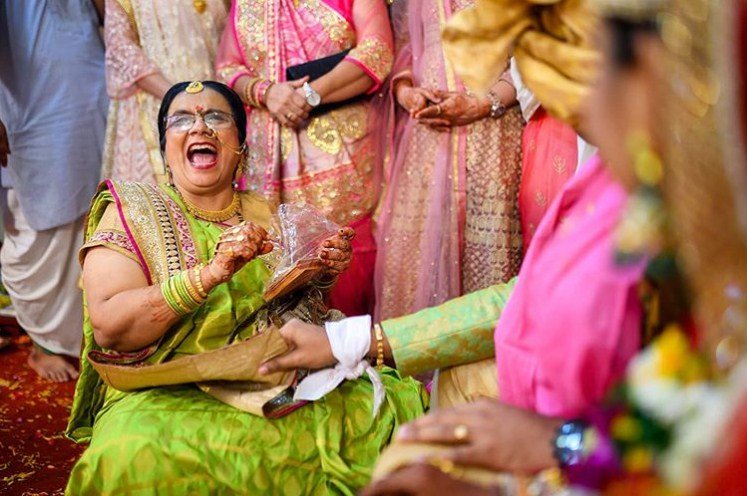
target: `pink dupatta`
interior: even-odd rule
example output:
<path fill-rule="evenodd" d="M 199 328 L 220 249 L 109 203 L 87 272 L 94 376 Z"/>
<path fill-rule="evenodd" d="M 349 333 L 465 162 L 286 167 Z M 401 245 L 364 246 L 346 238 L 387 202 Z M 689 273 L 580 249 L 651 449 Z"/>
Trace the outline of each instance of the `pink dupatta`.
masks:
<path fill-rule="evenodd" d="M 377 299 L 376 318 L 381 319 L 397 316 L 438 304 L 461 294 L 461 254 L 466 211 L 466 168 L 465 164 L 466 130 L 463 126 L 450 133 L 433 133 L 428 143 L 419 143 L 425 149 L 437 150 L 434 157 L 428 156 L 428 171 L 422 174 L 431 180 L 417 188 L 422 192 L 416 202 L 398 187 L 402 176 L 408 174 L 412 157 L 408 155 L 418 123 L 409 117 L 396 103 L 393 93 L 394 84 L 402 77 L 412 78 L 414 84 L 454 91 L 464 91 L 463 85 L 446 63 L 440 43 L 440 28 L 452 15 L 451 1 L 410 0 L 392 5 L 392 17 L 397 53 L 386 100 L 379 111 L 388 125 L 388 135 L 384 145 L 390 154 L 384 168 L 385 192 L 378 212 L 376 238 L 378 249 L 375 282 Z M 388 304 L 385 285 L 395 284 L 399 280 L 417 279 L 415 294 L 408 296 L 400 309 L 395 310 Z M 410 209 L 427 209 L 423 216 L 406 226 L 398 226 L 392 212 L 395 207 L 409 202 L 413 203 Z M 415 234 L 411 239 L 400 233 L 405 229 L 412 229 Z M 411 259 L 402 259 L 399 251 L 410 253 Z M 396 268 L 397 276 L 393 278 L 389 265 Z M 395 244 L 402 244 L 402 250 L 395 249 Z"/>

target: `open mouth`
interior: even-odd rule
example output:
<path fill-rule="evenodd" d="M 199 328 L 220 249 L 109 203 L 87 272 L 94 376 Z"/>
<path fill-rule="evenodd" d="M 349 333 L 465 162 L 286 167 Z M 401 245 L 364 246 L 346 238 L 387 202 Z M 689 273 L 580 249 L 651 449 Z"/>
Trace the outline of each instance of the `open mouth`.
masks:
<path fill-rule="evenodd" d="M 218 155 L 216 146 L 209 143 L 195 143 L 190 145 L 187 152 L 187 159 L 194 168 L 201 169 L 207 169 L 213 167 L 217 164 Z"/>

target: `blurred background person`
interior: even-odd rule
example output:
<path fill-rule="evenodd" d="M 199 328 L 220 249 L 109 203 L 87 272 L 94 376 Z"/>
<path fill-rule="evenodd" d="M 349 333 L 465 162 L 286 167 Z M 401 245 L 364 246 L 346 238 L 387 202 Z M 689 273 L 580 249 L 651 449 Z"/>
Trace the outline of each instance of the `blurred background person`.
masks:
<path fill-rule="evenodd" d="M 305 202 L 316 207 L 337 224 L 353 228 L 357 233 L 353 241 L 353 261 L 347 272 L 341 275 L 330 295 L 330 305 L 349 315 L 371 313 L 373 302 L 373 272 L 376 250 L 371 227 L 371 215 L 379 199 L 380 159 L 377 155 L 374 138 L 380 127 L 371 111 L 370 96 L 377 91 L 390 71 L 393 58 L 392 36 L 386 5 L 383 0 L 270 0 L 263 2 L 234 0 L 230 21 L 223 35 L 217 66 L 220 77 L 241 95 L 247 107 L 249 136 L 247 169 L 243 186 L 263 193 L 272 203 Z M 312 72 L 300 70 L 300 65 L 308 63 L 314 67 Z M 317 78 L 302 78 L 302 73 Z"/>
<path fill-rule="evenodd" d="M 0 257 L 3 282 L 11 298 L 19 323 L 35 343 L 27 362 L 43 378 L 59 382 L 77 378 L 76 369 L 62 356 L 79 357 L 81 343 L 82 311 L 77 250 L 82 242 L 83 218 L 98 182 L 104 138 L 107 99 L 104 86 L 104 48 L 99 33 L 99 14 L 91 0 L 45 0 L 38 2 L 10 0 L 0 4 L 0 119 L 7 130 L 7 146 L 0 145 L 3 218 L 5 234 Z"/>
<path fill-rule="evenodd" d="M 514 87 L 508 71 L 493 81 L 486 96 L 477 96 L 469 92 L 446 62 L 440 38 L 444 23 L 455 13 L 472 5 L 472 1 L 411 0 L 395 2 L 392 9 L 397 55 L 391 83 L 392 103 L 384 111 L 394 132 L 389 142 L 386 172 L 386 194 L 382 201 L 377 226 L 376 317 L 383 319 L 400 316 L 491 285 L 507 281 L 517 274 L 521 261 L 521 229 L 518 207 L 518 197 L 521 174 L 521 139 L 523 125 Z"/>

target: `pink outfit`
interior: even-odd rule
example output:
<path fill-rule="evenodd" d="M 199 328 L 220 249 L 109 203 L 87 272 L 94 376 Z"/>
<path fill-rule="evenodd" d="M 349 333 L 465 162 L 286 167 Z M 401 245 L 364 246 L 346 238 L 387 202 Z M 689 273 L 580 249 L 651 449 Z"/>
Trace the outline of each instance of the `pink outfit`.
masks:
<path fill-rule="evenodd" d="M 556 198 L 541 223 L 529 250 L 516 286 L 496 327 L 495 340 L 500 397 L 505 402 L 546 415 L 569 417 L 582 414 L 591 406 L 601 400 L 608 389 L 624 372 L 627 363 L 636 352 L 640 343 L 642 310 L 638 295 L 638 285 L 643 277 L 646 261 L 620 267 L 615 264 L 613 234 L 628 197 L 625 190 L 617 183 L 598 157 L 594 157 Z M 542 302 L 537 301 L 537 295 L 542 295 Z"/>
<path fill-rule="evenodd" d="M 265 108 L 248 107 L 248 164 L 244 187 L 261 192 L 271 203 L 304 202 L 316 207 L 337 223 L 354 227 L 358 235 L 353 242 L 354 262 L 333 292 L 332 299 L 347 314 L 370 313 L 374 245 L 371 230 L 370 216 L 379 199 L 380 167 L 372 134 L 379 126 L 372 120 L 370 99 L 362 99 L 311 118 L 298 129 L 282 128 Z M 286 81 L 286 68 L 349 50 L 345 60 L 360 67 L 375 83 L 369 93 L 375 92 L 389 73 L 393 58 L 393 42 L 385 3 L 380 0 L 234 0 L 228 26 L 223 35 L 216 65 L 220 77 L 232 87 L 241 76 L 258 77 L 275 82 Z"/>
<path fill-rule="evenodd" d="M 569 179 L 575 174 L 578 157 L 577 134 L 571 126 L 551 116 L 540 107 L 532 116 L 525 126 L 522 141 L 522 178 L 519 196 L 519 206 L 522 228 L 524 254 L 528 249 L 531 241 L 541 220 L 557 195 Z"/>

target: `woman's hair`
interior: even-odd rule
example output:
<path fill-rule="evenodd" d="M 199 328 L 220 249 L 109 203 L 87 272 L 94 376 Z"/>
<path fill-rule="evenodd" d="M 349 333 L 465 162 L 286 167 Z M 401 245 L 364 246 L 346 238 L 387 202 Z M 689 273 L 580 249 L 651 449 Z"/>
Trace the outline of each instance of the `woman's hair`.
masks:
<path fill-rule="evenodd" d="M 205 88 L 213 90 L 222 95 L 229 104 L 233 117 L 238 129 L 239 148 L 243 145 L 246 139 L 246 126 L 247 120 L 244 105 L 238 94 L 226 85 L 222 83 L 214 81 L 207 80 L 201 82 Z M 192 82 L 181 82 L 172 86 L 167 92 L 162 100 L 158 115 L 158 128 L 160 147 L 162 153 L 165 148 L 166 121 L 169 109 L 175 97 L 185 91 L 185 90 Z"/>
<path fill-rule="evenodd" d="M 613 42 L 613 59 L 614 64 L 625 69 L 635 64 L 637 57 L 635 46 L 635 38 L 637 34 L 641 34 L 658 35 L 658 24 L 654 21 L 634 21 L 614 17 L 605 19 L 612 34 Z"/>

